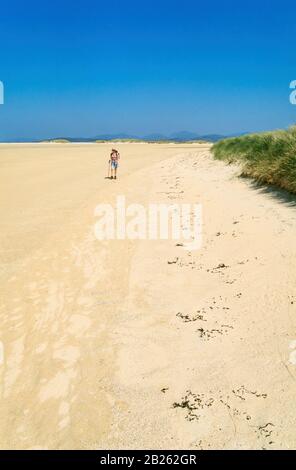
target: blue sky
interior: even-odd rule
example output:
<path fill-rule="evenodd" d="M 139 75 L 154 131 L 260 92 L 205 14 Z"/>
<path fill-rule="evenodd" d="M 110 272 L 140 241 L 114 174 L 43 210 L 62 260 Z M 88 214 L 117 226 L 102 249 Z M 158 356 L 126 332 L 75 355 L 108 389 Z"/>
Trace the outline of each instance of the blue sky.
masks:
<path fill-rule="evenodd" d="M 230 134 L 238 132 L 264 130 L 288 126 L 296 122 L 296 107 L 289 103 L 289 83 L 296 78 L 295 42 L 296 32 L 296 4 L 292 1 L 224 1 L 164 0 L 136 1 L 132 0 L 84 1 L 54 0 L 50 2 L 11 0 L 0 3 L 0 79 L 5 85 L 5 104 L 0 106 L 0 139 L 29 138 L 41 138 L 57 136 L 91 136 L 99 134 L 121 132 L 141 135 L 157 132 L 167 134 L 182 130 L 194 131 L 201 134 L 212 133 Z"/>

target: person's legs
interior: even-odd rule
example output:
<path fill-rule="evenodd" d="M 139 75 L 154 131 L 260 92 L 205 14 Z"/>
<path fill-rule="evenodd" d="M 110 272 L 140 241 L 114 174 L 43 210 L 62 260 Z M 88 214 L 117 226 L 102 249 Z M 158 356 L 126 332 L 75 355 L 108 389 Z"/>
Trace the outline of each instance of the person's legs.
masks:
<path fill-rule="evenodd" d="M 116 179 L 117 175 L 116 177 L 118 163 L 116 161 L 112 161 L 111 164 L 111 179 L 114 179 L 112 178 Z"/>

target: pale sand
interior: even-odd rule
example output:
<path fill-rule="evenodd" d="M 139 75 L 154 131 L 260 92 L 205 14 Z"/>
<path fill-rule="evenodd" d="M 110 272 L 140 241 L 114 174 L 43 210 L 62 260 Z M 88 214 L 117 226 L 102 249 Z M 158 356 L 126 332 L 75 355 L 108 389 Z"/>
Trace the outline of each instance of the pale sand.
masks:
<path fill-rule="evenodd" d="M 106 156 L 112 145 L 43 144 L 39 145 L 0 145 L 1 211 L 1 340 L 3 344 L 0 364 L 1 386 L 1 448 L 41 449 L 127 448 L 254 449 L 295 448 L 296 306 L 295 208 L 292 203 L 269 192 L 254 188 L 249 181 L 237 178 L 237 169 L 211 159 L 208 145 L 117 145 L 123 156 L 118 182 L 106 181 Z M 182 202 L 201 203 L 203 207 L 203 244 L 201 250 L 189 252 L 177 247 L 175 241 L 97 241 L 93 234 L 95 206 L 101 202 L 115 202 L 116 194 L 125 194 L 128 202 Z M 222 262 L 226 267 L 216 268 Z"/>

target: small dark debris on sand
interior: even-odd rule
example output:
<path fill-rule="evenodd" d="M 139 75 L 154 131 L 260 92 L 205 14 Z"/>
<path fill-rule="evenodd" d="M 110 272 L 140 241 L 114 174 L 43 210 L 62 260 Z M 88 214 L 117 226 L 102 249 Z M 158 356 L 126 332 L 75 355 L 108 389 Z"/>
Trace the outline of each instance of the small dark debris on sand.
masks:
<path fill-rule="evenodd" d="M 184 322 L 194 322 L 198 320 L 202 321 L 206 321 L 208 320 L 204 319 L 203 315 L 199 314 L 192 316 L 187 315 L 189 314 L 184 314 L 181 312 L 179 312 L 175 315 L 178 317 Z"/>
<path fill-rule="evenodd" d="M 225 263 L 221 263 L 216 267 L 213 269 L 218 269 L 227 268 L 230 266 L 223 264 Z"/>
<path fill-rule="evenodd" d="M 265 393 L 260 393 L 256 391 L 252 391 L 245 388 L 245 386 L 242 386 L 235 390 L 232 390 L 232 393 L 238 398 L 239 398 L 244 401 L 246 400 L 246 396 L 244 395 L 253 395 L 258 398 L 267 398 L 267 394 Z"/>
<path fill-rule="evenodd" d="M 173 402 L 173 408 L 181 408 L 186 410 L 187 412 L 185 419 L 189 421 L 197 420 L 198 421 L 200 417 L 196 412 L 197 410 L 212 406 L 214 402 L 213 398 L 206 399 L 203 394 L 195 394 L 188 390 L 185 395 L 180 402 Z"/>
<path fill-rule="evenodd" d="M 220 328 L 207 329 L 201 328 L 197 329 L 197 331 L 199 334 L 200 338 L 202 338 L 208 341 L 210 339 L 214 338 L 218 335 L 220 335 L 227 334 L 228 330 L 234 328 L 230 325 L 221 325 Z"/>

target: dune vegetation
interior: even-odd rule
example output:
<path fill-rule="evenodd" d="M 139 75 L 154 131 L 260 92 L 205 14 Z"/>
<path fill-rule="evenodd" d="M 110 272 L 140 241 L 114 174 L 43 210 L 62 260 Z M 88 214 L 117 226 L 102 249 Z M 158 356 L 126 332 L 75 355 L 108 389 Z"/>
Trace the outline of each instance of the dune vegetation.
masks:
<path fill-rule="evenodd" d="M 218 142 L 212 147 L 212 153 L 216 159 L 240 163 L 242 164 L 242 174 L 245 176 L 250 176 L 263 183 L 272 184 L 296 194 L 296 126 L 292 126 L 287 130 L 281 130 L 255 134 L 251 134 L 238 137 L 225 139 Z"/>

